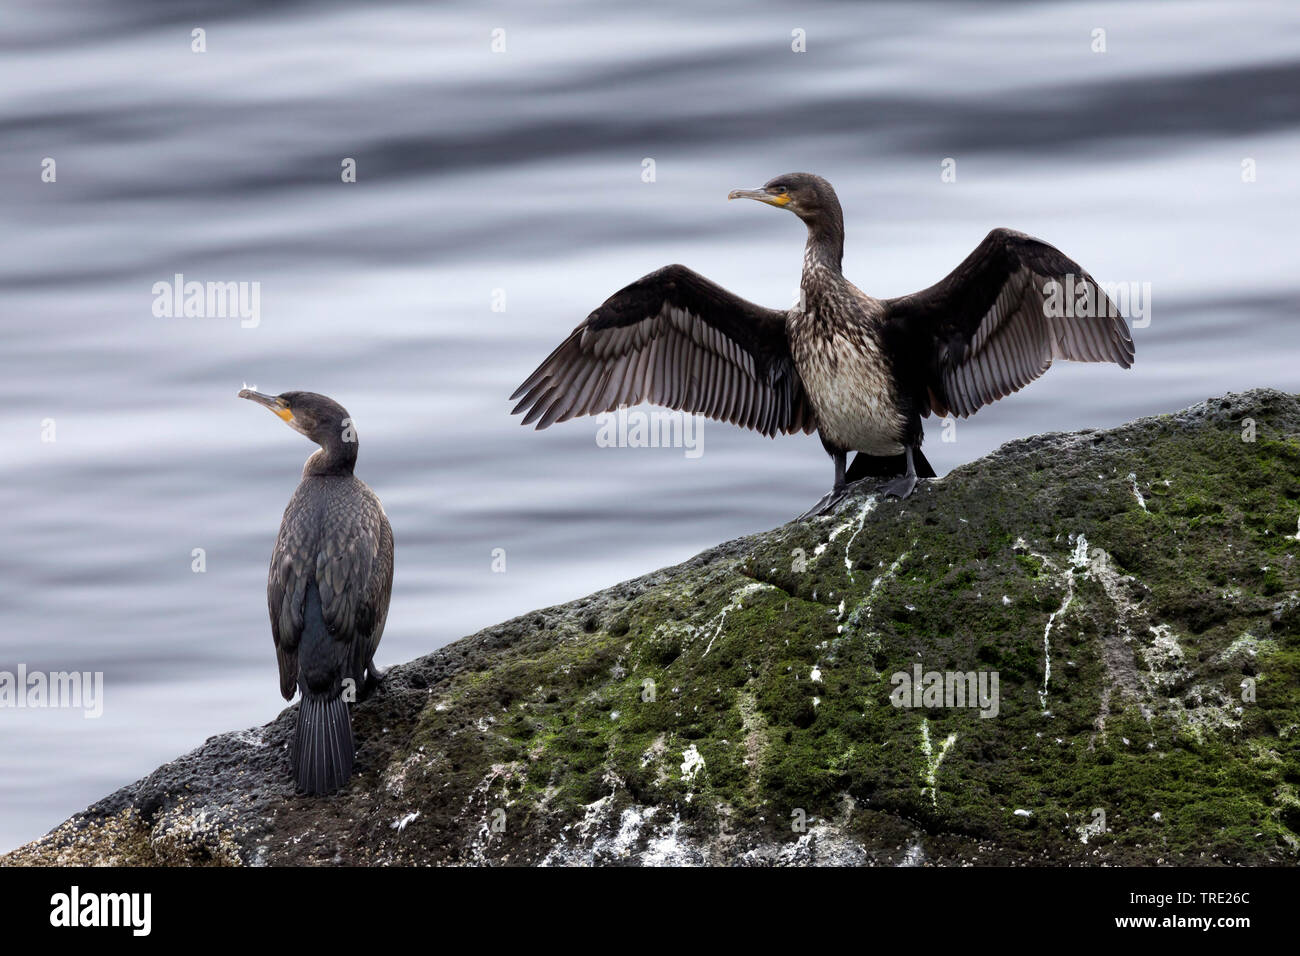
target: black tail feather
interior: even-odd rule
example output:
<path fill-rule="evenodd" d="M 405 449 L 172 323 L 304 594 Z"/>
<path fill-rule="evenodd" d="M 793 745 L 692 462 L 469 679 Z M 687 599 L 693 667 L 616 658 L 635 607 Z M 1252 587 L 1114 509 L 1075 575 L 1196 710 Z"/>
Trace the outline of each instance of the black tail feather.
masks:
<path fill-rule="evenodd" d="M 892 478 L 906 473 L 906 459 L 904 454 L 889 456 L 873 456 L 858 452 L 854 457 L 846 474 L 846 481 L 851 482 L 866 478 Z M 914 448 L 913 453 L 913 460 L 918 478 L 933 478 L 937 475 L 920 448 Z"/>
<path fill-rule="evenodd" d="M 312 795 L 330 794 L 345 785 L 352 773 L 355 753 L 354 741 L 347 704 L 341 696 L 320 696 L 304 694 L 299 707 L 293 757 L 295 782 L 299 791 Z"/>

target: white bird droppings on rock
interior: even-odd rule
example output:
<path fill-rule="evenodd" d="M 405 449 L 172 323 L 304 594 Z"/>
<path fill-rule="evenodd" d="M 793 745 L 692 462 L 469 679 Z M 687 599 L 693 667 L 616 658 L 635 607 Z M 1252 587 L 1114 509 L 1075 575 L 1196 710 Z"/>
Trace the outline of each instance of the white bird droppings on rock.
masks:
<path fill-rule="evenodd" d="M 689 782 L 694 780 L 700 770 L 705 767 L 705 762 L 694 743 L 684 751 L 681 766 L 681 776 L 683 781 Z"/>

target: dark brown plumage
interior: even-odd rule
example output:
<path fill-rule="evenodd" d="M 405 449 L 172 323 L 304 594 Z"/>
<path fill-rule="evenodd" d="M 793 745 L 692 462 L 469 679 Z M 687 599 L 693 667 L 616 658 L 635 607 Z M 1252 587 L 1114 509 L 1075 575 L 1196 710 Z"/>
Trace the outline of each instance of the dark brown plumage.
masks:
<path fill-rule="evenodd" d="M 910 358 L 925 370 L 915 381 L 925 384 L 935 398 L 931 403 L 935 413 L 967 417 L 981 407 L 1016 391 L 1046 372 L 1054 357 L 1083 362 L 1111 362 L 1130 368 L 1136 352 L 1121 313 L 1088 273 L 1056 248 L 1023 233 L 1001 228 L 992 230 L 973 252 L 944 279 L 921 292 L 886 301 L 885 336 L 900 357 Z M 1084 289 L 1091 316 L 1049 316 L 1047 285 L 1055 281 L 1063 284 L 1073 275 L 1075 287 Z"/>
<path fill-rule="evenodd" d="M 324 395 L 293 391 L 270 397 L 245 388 L 238 394 L 271 409 L 292 427 L 321 446 L 304 465 L 303 476 L 284 513 L 268 573 L 267 602 L 279 667 L 280 691 L 287 701 L 302 692 L 293 752 L 294 777 L 299 790 L 311 794 L 329 793 L 345 784 L 351 773 L 355 750 L 346 702 L 367 696 L 382 676 L 372 661 L 383 633 L 391 594 L 393 567 L 393 539 L 390 524 L 377 497 L 353 472 L 357 454 L 357 434 L 347 411 Z"/>
<path fill-rule="evenodd" d="M 512 398 L 523 398 L 515 412 L 527 411 L 523 424 L 538 421 L 538 429 L 576 417 L 647 401 L 675 409 L 685 409 L 770 435 L 815 430 L 815 422 L 792 361 L 785 330 L 785 313 L 764 308 L 739 298 L 684 266 L 672 264 L 648 275 L 615 294 L 587 318 L 518 389 Z"/>
<path fill-rule="evenodd" d="M 852 478 L 905 473 L 882 490 L 905 497 L 920 478 L 935 474 L 920 452 L 923 417 L 933 413 L 964 416 L 1023 387 L 1046 371 L 1054 358 L 1131 365 L 1135 350 L 1122 316 L 1091 276 L 1054 247 L 1011 229 L 994 229 L 962 263 L 938 284 L 912 295 L 883 301 L 864 294 L 842 275 L 843 217 L 834 189 L 821 177 L 796 172 L 775 178 L 759 190 L 734 190 L 728 198 L 752 198 L 795 212 L 808 227 L 799 305 L 787 311 L 767 309 L 740 298 L 681 265 L 668 266 L 638 280 L 607 299 L 515 390 L 516 412 L 540 429 L 560 421 L 647 401 L 769 434 L 817 431 L 835 462 L 835 486 L 822 504 L 829 508 Z M 1049 282 L 1070 283 L 1079 291 L 1079 315 L 1052 314 Z M 848 450 L 860 452 L 849 471 L 844 467 Z"/>

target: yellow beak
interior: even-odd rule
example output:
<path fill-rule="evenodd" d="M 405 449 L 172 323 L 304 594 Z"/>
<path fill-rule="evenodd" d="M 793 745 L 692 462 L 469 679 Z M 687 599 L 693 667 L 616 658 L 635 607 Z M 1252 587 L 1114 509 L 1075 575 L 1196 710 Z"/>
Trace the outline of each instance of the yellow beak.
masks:
<path fill-rule="evenodd" d="M 240 391 L 237 397 L 250 400 L 266 407 L 287 423 L 293 420 L 293 415 L 290 409 L 280 403 L 277 397 L 268 395 L 245 388 Z"/>
<path fill-rule="evenodd" d="M 762 189 L 739 189 L 731 191 L 728 195 L 729 200 L 741 198 L 754 200 L 780 207 L 787 205 L 791 200 L 790 195 L 786 192 L 774 195 Z"/>

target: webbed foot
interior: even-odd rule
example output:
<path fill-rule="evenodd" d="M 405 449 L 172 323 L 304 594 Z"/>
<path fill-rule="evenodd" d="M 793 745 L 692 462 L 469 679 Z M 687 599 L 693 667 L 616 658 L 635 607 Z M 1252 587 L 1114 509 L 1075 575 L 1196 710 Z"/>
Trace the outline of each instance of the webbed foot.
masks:
<path fill-rule="evenodd" d="M 797 520 L 807 520 L 811 518 L 824 516 L 832 512 L 848 493 L 852 485 L 841 485 L 831 490 L 825 495 L 810 509 L 799 516 Z"/>
<path fill-rule="evenodd" d="M 893 496 L 903 500 L 909 497 L 915 489 L 918 480 L 916 474 L 906 474 L 895 479 L 882 483 L 879 487 L 880 492 L 884 497 Z"/>

